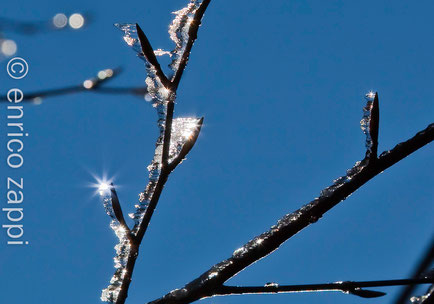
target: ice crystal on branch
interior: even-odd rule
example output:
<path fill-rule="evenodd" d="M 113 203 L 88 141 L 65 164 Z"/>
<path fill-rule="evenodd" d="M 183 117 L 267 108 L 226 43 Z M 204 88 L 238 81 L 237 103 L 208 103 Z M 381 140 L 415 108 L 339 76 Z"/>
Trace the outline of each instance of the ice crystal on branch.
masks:
<path fill-rule="evenodd" d="M 122 23 L 116 23 L 115 26 L 116 27 L 124 33 L 123 39 L 134 50 L 142 60 L 146 60 L 145 59 L 142 53 L 137 32 L 136 24 Z"/>
<path fill-rule="evenodd" d="M 169 155 L 169 159 L 170 161 L 179 155 L 180 151 L 187 141 L 191 139 L 193 135 L 198 131 L 200 119 L 196 118 L 192 118 L 177 118 L 173 120 L 172 125 L 170 146 Z"/>
<path fill-rule="evenodd" d="M 199 1 L 191 0 L 188 6 L 178 11 L 174 12 L 175 18 L 169 28 L 170 38 L 175 42 L 175 48 L 172 52 L 173 59 L 171 64 L 169 65 L 172 70 L 176 72 L 179 68 L 180 62 L 186 48 L 189 37 L 189 31 L 193 21 L 193 17 L 199 7 Z"/>
<path fill-rule="evenodd" d="M 172 57 L 172 53 L 168 51 L 164 51 L 163 49 L 156 49 L 158 50 L 154 50 L 154 54 L 157 56 L 170 55 L 168 56 Z"/>
<path fill-rule="evenodd" d="M 110 196 L 104 197 L 104 206 L 112 219 L 111 226 L 119 239 L 119 244 L 115 247 L 117 254 L 114 260 L 116 271 L 108 287 L 102 291 L 101 300 L 113 303 L 117 301 L 123 281 L 130 277 L 125 277 L 126 267 L 131 250 L 129 240 L 140 235 L 142 226 L 147 224 L 142 221 L 149 207 L 155 209 L 155 205 L 150 206 L 161 177 L 162 170 L 170 171 L 179 164 L 191 148 L 197 138 L 203 119 L 191 118 L 179 118 L 173 119 L 173 110 L 175 99 L 175 92 L 183 71 L 177 74 L 179 68 L 184 70 L 192 44 L 197 35 L 198 23 L 194 28 L 194 16 L 200 6 L 199 2 L 191 0 L 187 7 L 174 13 L 175 17 L 169 29 L 170 38 L 175 42 L 175 49 L 171 52 L 160 49 L 154 49 L 142 29 L 136 24 L 115 24 L 123 33 L 123 39 L 137 54 L 145 63 L 147 75 L 145 80 L 148 92 L 145 99 L 152 102 L 153 107 L 157 109 L 158 119 L 159 135 L 156 142 L 154 156 L 147 169 L 149 173 L 149 181 L 144 191 L 139 194 L 139 202 L 135 207 L 135 212 L 128 215 L 134 220 L 134 227 L 130 231 L 124 220 L 116 193 L 112 191 Z M 173 59 L 169 66 L 175 73 L 173 79 L 169 80 L 162 70 L 156 56 L 168 55 Z"/>
<path fill-rule="evenodd" d="M 111 191 L 112 186 L 102 183 L 99 189 L 99 192 L 102 199 L 105 210 L 111 219 L 110 225 L 120 242 L 115 247 L 116 255 L 114 260 L 116 271 L 112 278 L 108 287 L 102 291 L 101 300 L 106 302 L 115 303 L 120 290 L 125 273 L 125 268 L 130 250 L 130 244 L 126 231 L 117 218 L 113 207 L 113 203 Z"/>
<path fill-rule="evenodd" d="M 118 23 L 114 25 L 124 33 L 123 40 L 137 53 L 138 57 L 144 61 L 146 66 L 147 76 L 145 80 L 149 94 L 152 99 L 154 107 L 155 107 L 159 104 L 166 102 L 171 97 L 171 91 L 164 87 L 161 80 L 157 75 L 156 69 L 151 63 L 147 61 L 142 51 L 142 49 L 138 35 L 137 24 Z M 153 51 L 158 55 L 164 54 L 163 50 L 158 49 Z"/>
<path fill-rule="evenodd" d="M 152 197 L 161 172 L 162 160 L 162 153 L 165 129 L 165 122 L 167 110 L 167 103 L 175 99 L 174 93 L 163 85 L 162 80 L 158 77 L 156 67 L 151 64 L 146 58 L 143 52 L 136 24 L 115 24 L 124 34 L 124 40 L 138 55 L 138 57 L 145 61 L 147 72 L 146 83 L 149 96 L 158 114 L 158 118 L 159 136 L 156 143 L 154 157 L 150 164 L 147 168 L 149 172 L 149 181 L 144 191 L 139 194 L 139 203 L 136 207 L 136 211 L 128 215 L 136 222 L 132 233 L 136 233 L 139 227 L 140 223 Z M 160 49 L 154 50 L 154 54 L 158 56 L 169 54 L 173 59 L 170 67 L 176 72 L 179 66 L 180 60 L 185 50 L 189 36 L 189 30 L 194 14 L 199 7 L 198 1 L 191 1 L 187 7 L 175 12 L 175 18 L 169 28 L 169 33 L 171 38 L 175 43 L 175 49 L 170 53 Z M 184 145 L 190 137 L 198 128 L 199 119 L 195 118 L 177 118 L 172 121 L 171 139 L 169 151 L 169 161 L 176 158 Z"/>
<path fill-rule="evenodd" d="M 332 195 L 335 190 L 352 180 L 352 178 L 367 166 L 371 157 L 376 157 L 376 151 L 378 143 L 378 121 L 379 117 L 378 110 L 378 98 L 376 93 L 370 91 L 365 95 L 366 103 L 365 107 L 363 109 L 363 116 L 361 122 L 360 122 L 362 130 L 366 136 L 365 144 L 367 151 L 367 157 L 364 159 L 355 163 L 353 167 L 347 170 L 347 174 L 334 180 L 332 185 L 322 190 L 319 197 L 328 197 Z"/>
<path fill-rule="evenodd" d="M 151 63 L 146 60 L 141 47 L 136 24 L 115 24 L 124 34 L 124 39 L 129 46 L 138 54 L 138 57 L 145 61 L 147 76 L 145 80 L 148 91 L 148 95 L 152 101 L 154 107 L 157 111 L 158 117 L 159 136 L 156 142 L 156 146 L 153 160 L 147 168 L 149 172 L 149 181 L 144 191 L 139 196 L 139 204 L 136 205 L 136 211 L 128 215 L 136 222 L 132 232 L 136 233 L 138 229 L 145 211 L 148 206 L 154 192 L 161 171 L 162 157 L 162 151 L 165 128 L 165 123 L 167 108 L 167 103 L 174 98 L 174 94 L 162 84 L 162 82 L 158 76 L 156 69 Z M 153 52 L 160 56 L 162 50 L 157 50 Z"/>

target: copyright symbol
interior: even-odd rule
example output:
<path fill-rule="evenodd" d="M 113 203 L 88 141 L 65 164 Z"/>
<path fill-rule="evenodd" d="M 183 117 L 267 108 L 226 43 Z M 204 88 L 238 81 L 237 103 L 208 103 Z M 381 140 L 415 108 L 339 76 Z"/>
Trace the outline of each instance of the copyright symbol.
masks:
<path fill-rule="evenodd" d="M 7 72 L 10 77 L 14 79 L 20 79 L 24 78 L 27 74 L 29 69 L 28 64 L 23 58 L 19 57 L 14 57 L 8 62 L 7 67 Z"/>

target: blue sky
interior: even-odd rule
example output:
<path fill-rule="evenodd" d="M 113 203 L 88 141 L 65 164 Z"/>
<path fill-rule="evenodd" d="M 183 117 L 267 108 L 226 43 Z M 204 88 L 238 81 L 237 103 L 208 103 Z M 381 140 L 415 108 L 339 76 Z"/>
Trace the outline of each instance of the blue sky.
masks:
<path fill-rule="evenodd" d="M 234 250 L 275 223 L 280 217 L 308 202 L 364 155 L 364 136 L 359 126 L 365 93 L 370 90 L 379 91 L 381 115 L 379 149 L 383 151 L 410 137 L 433 121 L 434 79 L 433 1 L 384 1 L 211 1 L 178 93 L 176 115 L 205 116 L 204 126 L 198 141 L 188 158 L 171 176 L 143 243 L 130 290 L 128 303 L 144 303 L 182 286 L 217 262 L 230 256 Z M 6 176 L 22 176 L 25 181 L 24 219 L 25 239 L 31 243 L 24 247 L 7 247 L 4 228 L 0 240 L 0 284 L 4 302 L 10 304 L 38 303 L 99 303 L 100 292 L 112 277 L 115 239 L 99 198 L 88 185 L 95 182 L 93 175 L 113 177 L 125 212 L 132 211 L 138 194 L 146 184 L 146 167 L 151 160 L 157 135 L 156 113 L 148 103 L 138 97 L 79 94 L 46 99 L 40 106 L 26 105 L 24 124 L 29 137 L 25 138 L 24 167 L 16 172 L 6 168 L 6 104 L 0 104 L 1 143 L 0 190 L 2 209 L 6 204 Z M 230 284 L 259 285 L 272 281 L 282 284 L 322 283 L 332 281 L 406 278 L 432 235 L 434 146 L 427 146 L 368 183 L 317 223 L 298 234 L 274 253 L 239 274 Z M 2 16 L 27 21 L 48 20 L 57 13 L 90 12 L 94 21 L 81 31 L 61 31 L 30 36 L 8 33 L 18 44 L 18 55 L 28 61 L 31 70 L 24 80 L 10 80 L 5 71 L 7 60 L 0 61 L 0 92 L 3 96 L 10 88 L 17 87 L 25 92 L 78 84 L 102 69 L 123 66 L 124 72 L 109 84 L 115 86 L 136 86 L 144 84 L 145 72 L 143 64 L 125 44 L 113 22 L 139 22 L 155 48 L 171 49 L 172 45 L 167 33 L 172 11 L 182 8 L 187 1 L 19 1 L 2 3 Z M 202 303 L 369 303 L 390 303 L 397 288 L 384 288 L 389 297 L 370 301 L 338 293 L 238 296 L 207 299 Z M 2 213 L 0 220 L 4 223 L 7 217 Z"/>

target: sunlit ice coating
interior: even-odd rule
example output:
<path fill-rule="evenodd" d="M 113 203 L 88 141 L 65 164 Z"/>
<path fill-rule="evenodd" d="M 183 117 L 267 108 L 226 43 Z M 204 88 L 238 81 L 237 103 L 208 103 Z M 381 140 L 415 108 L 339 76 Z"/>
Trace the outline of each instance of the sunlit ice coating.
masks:
<path fill-rule="evenodd" d="M 139 202 L 135 206 L 135 212 L 128 215 L 134 220 L 134 226 L 130 233 L 137 234 L 139 228 L 153 195 L 161 173 L 164 138 L 166 123 L 167 106 L 169 102 L 174 102 L 175 95 L 170 88 L 164 86 L 155 69 L 146 59 L 142 51 L 137 31 L 136 24 L 114 24 L 124 33 L 123 40 L 137 53 L 138 57 L 144 61 L 147 73 L 146 82 L 148 93 L 145 99 L 150 102 L 157 111 L 158 117 L 157 124 L 159 128 L 159 136 L 157 140 L 153 159 L 147 168 L 149 172 L 149 181 L 144 191 L 139 194 Z M 99 188 L 102 193 L 103 203 L 107 213 L 112 219 L 110 225 L 119 239 L 119 243 L 115 247 L 116 252 L 115 263 L 116 272 L 112 278 L 108 287 L 102 291 L 101 300 L 112 303 L 117 301 L 125 273 L 125 269 L 130 248 L 130 244 L 124 229 L 115 216 L 113 211 L 112 200 L 110 196 L 110 186 L 106 183 L 101 183 Z M 175 44 L 175 48 L 171 52 L 160 49 L 154 50 L 155 56 L 169 55 L 172 60 L 169 66 L 176 75 L 180 65 L 181 59 L 185 51 L 189 37 L 189 32 L 193 17 L 200 5 L 199 1 L 191 0 L 187 7 L 173 13 L 175 17 L 169 28 L 169 36 Z M 187 142 L 200 127 L 200 119 L 195 117 L 173 118 L 170 132 L 169 161 L 172 161 L 179 156 L 182 149 Z M 87 83 L 83 86 L 93 87 L 93 83 Z"/>

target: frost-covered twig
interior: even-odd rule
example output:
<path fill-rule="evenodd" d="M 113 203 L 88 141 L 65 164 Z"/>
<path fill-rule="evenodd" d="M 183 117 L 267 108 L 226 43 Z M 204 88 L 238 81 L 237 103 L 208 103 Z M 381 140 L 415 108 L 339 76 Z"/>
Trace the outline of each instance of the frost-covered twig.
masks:
<path fill-rule="evenodd" d="M 174 118 L 174 112 L 176 92 L 182 72 L 185 68 L 193 43 L 197 36 L 198 28 L 209 0 L 204 0 L 201 4 L 196 0 L 191 0 L 187 7 L 175 13 L 176 17 L 169 30 L 170 36 L 175 43 L 175 49 L 171 52 L 153 49 L 148 39 L 140 27 L 136 24 L 115 24 L 118 28 L 124 32 L 124 41 L 137 52 L 138 57 L 144 60 L 147 73 L 146 82 L 149 94 L 152 99 L 153 106 L 157 109 L 158 117 L 158 125 L 160 133 L 157 141 L 153 160 L 148 167 L 149 173 L 149 181 L 145 189 L 139 196 L 139 202 L 136 206 L 136 212 L 129 215 L 134 219 L 135 225 L 128 233 L 130 242 L 127 251 L 126 263 L 121 268 L 122 272 L 117 276 L 118 270 L 107 288 L 103 290 L 101 300 L 112 303 L 121 304 L 125 303 L 139 249 L 142 241 L 159 200 L 161 194 L 170 174 L 182 161 L 194 146 L 201 129 L 203 118 L 185 117 Z M 173 58 L 170 66 L 174 73 L 173 81 L 169 81 L 158 62 L 157 56 L 168 54 Z M 120 238 L 120 244 L 125 241 Z"/>
<path fill-rule="evenodd" d="M 250 265 L 278 249 L 283 243 L 306 227 L 320 219 L 324 214 L 345 199 L 368 181 L 385 170 L 432 141 L 434 137 L 434 124 L 430 124 L 425 130 L 419 132 L 412 138 L 395 146 L 392 150 L 383 152 L 377 159 L 373 153 L 378 141 L 378 126 L 371 126 L 371 122 L 378 124 L 379 113 L 375 113 L 375 108 L 378 108 L 378 95 L 369 94 L 364 117 L 362 121 L 362 127 L 367 137 L 366 143 L 367 149 L 366 157 L 349 170 L 346 175 L 335 180 L 334 184 L 321 191 L 321 195 L 295 212 L 286 215 L 266 232 L 256 237 L 245 245 L 234 251 L 231 257 L 213 266 L 203 274 L 180 289 L 176 289 L 159 299 L 149 302 L 153 304 L 180 304 L 190 303 L 203 298 L 214 296 L 225 282 Z M 377 105 L 373 107 L 374 100 Z"/>
<path fill-rule="evenodd" d="M 374 92 L 370 92 L 365 96 L 368 100 L 367 104 L 364 110 L 368 113 L 366 119 L 368 120 L 365 122 L 368 127 L 366 131 L 367 135 L 367 142 L 368 146 L 367 152 L 367 156 L 371 161 L 377 159 L 378 147 L 379 121 L 379 108 L 378 93 L 375 93 L 373 100 L 371 99 Z"/>
<path fill-rule="evenodd" d="M 188 62 L 188 61 L 194 41 L 197 39 L 197 34 L 201 21 L 206 10 L 211 0 L 204 0 L 196 11 L 192 19 L 187 18 L 186 22 L 188 26 L 188 40 L 185 46 L 185 50 L 183 51 L 182 55 L 179 60 L 179 66 L 172 80 L 175 89 L 177 88 L 181 79 L 183 73 Z"/>
<path fill-rule="evenodd" d="M 121 267 L 117 271 L 108 288 L 103 291 L 102 299 L 111 303 L 124 304 L 127 297 L 129 286 L 141 243 L 146 232 L 166 182 L 170 174 L 185 157 L 196 142 L 203 120 L 196 118 L 174 118 L 176 91 L 185 68 L 205 10 L 210 1 L 190 0 L 189 5 L 180 11 L 174 12 L 176 16 L 169 29 L 170 37 L 175 43 L 175 49 L 170 52 L 159 49 L 154 51 L 146 36 L 137 24 L 117 24 L 116 26 L 124 32 L 124 39 L 138 54 L 145 62 L 147 73 L 146 82 L 149 94 L 152 98 L 153 106 L 157 109 L 159 133 L 153 160 L 149 166 L 149 183 L 141 194 L 135 213 L 130 214 L 136 223 L 131 230 L 131 240 L 126 247 L 126 252 L 122 251 Z M 298 210 L 283 217 L 268 231 L 258 236 L 234 252 L 230 258 L 216 265 L 181 289 L 176 289 L 165 296 L 150 303 L 159 304 L 165 303 L 180 304 L 190 303 L 203 298 L 218 295 L 226 281 L 248 266 L 269 254 L 291 237 L 320 218 L 328 211 L 355 191 L 369 180 L 394 164 L 430 142 L 434 139 L 434 124 L 414 136 L 414 137 L 377 157 L 378 143 L 379 110 L 378 95 L 371 92 L 367 95 L 367 100 L 362 121 L 362 128 L 366 136 L 366 154 L 364 159 L 348 170 L 346 175 L 335 180 L 333 184 L 322 191 L 320 196 Z M 158 63 L 157 57 L 167 54 L 173 58 L 170 67 L 175 73 L 170 82 Z M 379 296 L 378 292 L 351 289 L 351 292 L 360 296 Z M 347 292 L 350 285 L 346 282 L 344 287 Z M 125 241 L 123 237 L 120 246 Z"/>
<path fill-rule="evenodd" d="M 411 277 L 415 278 L 419 277 L 423 274 L 429 270 L 434 261 L 434 236 L 430 241 L 430 243 L 420 260 L 420 261 L 413 272 Z M 403 304 L 407 303 L 412 293 L 415 288 L 415 285 L 407 285 L 401 292 L 393 303 L 398 304 Z"/>
<path fill-rule="evenodd" d="M 286 285 L 280 285 L 276 283 L 268 283 L 263 286 L 250 286 L 246 287 L 234 286 L 226 286 L 224 285 L 218 288 L 215 294 L 216 296 L 250 294 L 264 294 L 287 293 L 310 292 L 337 291 L 365 298 L 371 298 L 384 296 L 386 293 L 377 291 L 362 289 L 363 288 L 376 287 L 397 286 L 421 284 L 429 284 L 434 283 L 434 278 L 430 277 L 431 278 L 406 279 L 373 281 L 345 281 L 321 284 Z"/>

